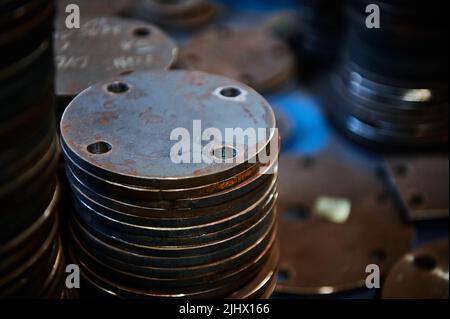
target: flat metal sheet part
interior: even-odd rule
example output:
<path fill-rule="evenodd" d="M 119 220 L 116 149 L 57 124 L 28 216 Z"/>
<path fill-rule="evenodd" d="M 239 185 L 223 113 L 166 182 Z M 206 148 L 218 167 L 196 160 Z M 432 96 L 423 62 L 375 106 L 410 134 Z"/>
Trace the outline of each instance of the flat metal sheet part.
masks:
<path fill-rule="evenodd" d="M 200 120 L 200 130 L 213 127 L 224 133 L 226 128 L 263 129 L 265 134 L 272 134 L 268 140 L 272 138 L 275 132 L 266 133 L 275 127 L 275 116 L 268 103 L 252 89 L 233 80 L 199 72 L 175 71 L 160 71 L 149 73 L 138 73 L 92 86 L 77 97 L 68 107 L 63 116 L 61 123 L 61 133 L 63 146 L 75 162 L 97 175 L 107 172 L 108 179 L 129 184 L 139 185 L 139 180 L 146 182 L 152 181 L 156 184 L 147 186 L 166 188 L 169 184 L 172 188 L 191 187 L 197 182 L 201 184 L 218 176 L 230 176 L 246 167 L 245 162 L 241 165 L 238 160 L 255 158 L 268 144 L 261 141 L 248 145 L 248 140 L 241 145 L 236 145 L 235 163 L 198 163 L 177 164 L 170 160 L 171 149 L 175 143 L 169 139 L 174 129 L 184 129 L 190 136 L 194 135 L 194 121 Z M 107 143 L 111 149 L 103 154 L 90 153 L 88 147 L 97 143 Z M 191 149 L 190 162 L 202 154 L 203 148 L 193 145 Z M 122 87 L 126 92 L 116 94 L 107 90 Z M 224 96 L 229 90 L 237 93 L 235 97 Z"/>
<path fill-rule="evenodd" d="M 448 239 L 433 242 L 426 244 L 411 252 L 403 256 L 401 260 L 396 263 L 390 271 L 382 287 L 382 292 L 381 297 L 385 299 L 449 299 L 449 244 Z"/>
<path fill-rule="evenodd" d="M 350 163 L 338 158 L 331 151 L 312 157 L 290 156 L 280 159 L 279 235 L 281 250 L 280 269 L 276 292 L 313 295 L 337 293 L 363 287 L 367 276 L 366 267 L 370 264 L 378 264 L 382 274 L 386 273 L 398 258 L 410 248 L 413 232 L 412 228 L 402 224 L 395 206 L 386 195 L 382 181 L 378 179 L 375 172 L 356 163 Z M 345 219 L 332 219 L 339 211 L 339 204 L 329 210 L 328 215 L 318 214 L 313 210 L 319 199 L 326 197 L 335 199 L 335 203 L 346 201 L 350 203 L 350 213 Z"/>
<path fill-rule="evenodd" d="M 448 155 L 434 155 L 436 156 L 416 155 L 418 156 L 400 157 L 390 157 L 386 158 L 384 166 L 387 181 L 394 192 L 398 203 L 405 214 L 408 220 L 417 222 L 441 219 L 448 219 L 449 215 L 449 160 Z"/>
<path fill-rule="evenodd" d="M 64 18 L 57 22 L 57 30 L 54 35 L 55 41 L 55 63 L 57 68 L 56 87 L 56 93 L 59 98 L 72 98 L 85 89 L 96 83 L 121 74 L 142 70 L 168 69 L 176 59 L 178 51 L 176 44 L 164 33 L 156 27 L 145 22 L 119 17 L 86 17 L 82 20 L 80 29 L 66 29 Z"/>
<path fill-rule="evenodd" d="M 295 73 L 296 65 L 294 57 L 288 46 L 278 39 L 263 31 L 234 29 L 226 27 L 219 27 L 205 32 L 195 37 L 181 48 L 179 62 L 180 66 L 187 69 L 203 71 L 228 77 L 249 85 L 258 91 L 268 91 L 276 89 L 287 82 Z"/>

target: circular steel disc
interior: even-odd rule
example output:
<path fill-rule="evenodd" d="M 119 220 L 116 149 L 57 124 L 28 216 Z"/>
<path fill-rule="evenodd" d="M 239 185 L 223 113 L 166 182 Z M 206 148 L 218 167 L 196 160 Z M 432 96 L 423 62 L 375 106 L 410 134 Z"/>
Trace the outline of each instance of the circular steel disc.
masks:
<path fill-rule="evenodd" d="M 143 22 L 117 17 L 98 17 L 82 20 L 81 29 L 66 29 L 64 19 L 59 21 L 55 35 L 55 63 L 57 68 L 56 93 L 58 97 L 73 97 L 91 85 L 121 74 L 138 70 L 168 69 L 174 63 L 178 51 L 175 43 L 158 28 Z"/>
<path fill-rule="evenodd" d="M 394 266 L 389 273 L 382 287 L 382 298 L 389 299 L 449 299 L 449 244 L 448 239 L 430 243 L 420 247 L 414 251 L 407 254 L 398 262 Z"/>
<path fill-rule="evenodd" d="M 336 154 L 328 152 L 316 157 L 288 157 L 281 160 L 279 211 L 279 237 L 281 245 L 280 274 L 281 279 L 277 284 L 277 292 L 300 294 L 330 294 L 363 287 L 367 276 L 366 267 L 370 264 L 377 264 L 382 274 L 386 273 L 399 257 L 409 249 L 413 233 L 412 228 L 402 223 L 394 204 L 390 199 L 384 197 L 385 188 L 382 182 L 372 170 L 362 167 L 357 162 L 350 164 L 336 158 Z M 315 210 L 318 200 L 325 197 L 332 198 L 341 201 L 348 201 L 350 208 L 347 216 L 339 220 L 332 220 L 339 208 L 337 205 L 328 211 L 329 215 L 322 215 Z"/>
<path fill-rule="evenodd" d="M 67 150 L 68 156 L 88 170 L 111 181 L 157 187 L 190 187 L 211 181 L 216 182 L 221 177 L 230 177 L 243 170 L 246 166 L 244 159 L 253 158 L 263 151 L 274 134 L 268 138 L 267 143 L 245 144 L 237 146 L 235 163 L 197 163 L 177 164 L 171 161 L 170 156 L 171 149 L 178 140 L 170 140 L 172 131 L 177 128 L 185 129 L 192 137 L 194 120 L 201 120 L 201 130 L 212 127 L 224 132 L 226 128 L 259 129 L 269 130 L 275 127 L 275 120 L 273 112 L 267 102 L 251 88 L 229 79 L 199 72 L 179 71 L 156 71 L 151 73 L 137 73 L 121 78 L 92 86 L 77 97 L 68 107 L 63 116 L 61 123 L 62 146 Z M 91 154 L 87 147 L 98 142 L 110 145 L 110 150 L 103 154 Z M 116 94 L 108 91 L 110 84 L 124 88 L 125 92 Z M 237 97 L 229 98 L 218 93 L 228 89 L 238 93 Z M 201 155 L 202 147 L 197 154 Z"/>
<path fill-rule="evenodd" d="M 182 67 L 194 70 L 198 70 L 229 77 L 249 85 L 258 91 L 264 91 L 274 89 L 289 80 L 295 70 L 296 64 L 293 54 L 283 42 L 262 31 L 250 30 L 235 30 L 227 28 L 219 28 L 204 33 L 194 38 L 181 49 L 179 61 Z"/>

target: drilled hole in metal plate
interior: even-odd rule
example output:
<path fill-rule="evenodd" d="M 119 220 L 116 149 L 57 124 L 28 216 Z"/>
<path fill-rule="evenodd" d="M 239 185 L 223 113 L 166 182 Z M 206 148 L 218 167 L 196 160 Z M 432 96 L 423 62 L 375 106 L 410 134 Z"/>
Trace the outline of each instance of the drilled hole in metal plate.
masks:
<path fill-rule="evenodd" d="M 235 87 L 226 87 L 222 89 L 221 88 L 220 93 L 221 95 L 228 98 L 235 98 L 241 95 L 242 93 L 242 92 L 239 88 Z"/>
<path fill-rule="evenodd" d="M 411 195 L 409 199 L 409 203 L 411 206 L 418 207 L 423 205 L 425 201 L 425 197 L 423 194 L 419 193 L 415 193 Z"/>
<path fill-rule="evenodd" d="M 221 160 L 233 159 L 234 158 L 237 156 L 237 150 L 234 148 L 230 146 L 222 146 L 214 148 L 211 152 L 211 155 Z"/>
<path fill-rule="evenodd" d="M 315 159 L 312 157 L 305 157 L 300 160 L 300 164 L 301 168 L 308 169 L 310 169 L 314 167 L 315 165 Z"/>
<path fill-rule="evenodd" d="M 112 145 L 110 143 L 103 141 L 98 141 L 96 142 L 91 144 L 87 146 L 87 149 L 89 153 L 97 155 L 108 153 L 112 149 Z"/>
<path fill-rule="evenodd" d="M 399 177 L 407 177 L 410 173 L 410 167 L 405 163 L 400 163 L 394 166 L 394 170 L 395 174 Z"/>
<path fill-rule="evenodd" d="M 296 206 L 288 209 L 283 212 L 282 215 L 283 220 L 287 222 L 303 222 L 311 217 L 311 213 L 309 209 L 303 206 Z"/>
<path fill-rule="evenodd" d="M 285 283 L 289 281 L 292 277 L 292 273 L 289 270 L 282 267 L 282 268 L 279 269 L 277 276 L 277 282 L 280 283 Z"/>
<path fill-rule="evenodd" d="M 427 255 L 422 255 L 418 256 L 414 256 L 413 262 L 414 266 L 418 268 L 423 270 L 430 271 L 434 269 L 437 265 L 437 263 L 434 257 Z"/>
<path fill-rule="evenodd" d="M 133 31 L 134 36 L 139 37 L 147 37 L 151 35 L 151 30 L 149 28 L 145 27 L 137 27 L 139 28 L 135 28 Z"/>
<path fill-rule="evenodd" d="M 385 251 L 381 249 L 377 249 L 373 251 L 372 251 L 370 255 L 370 259 L 375 263 L 379 263 L 384 261 L 386 259 L 387 255 Z"/>
<path fill-rule="evenodd" d="M 120 94 L 127 92 L 129 89 L 129 85 L 123 82 L 115 82 L 110 84 L 107 87 L 107 91 L 111 93 Z"/>

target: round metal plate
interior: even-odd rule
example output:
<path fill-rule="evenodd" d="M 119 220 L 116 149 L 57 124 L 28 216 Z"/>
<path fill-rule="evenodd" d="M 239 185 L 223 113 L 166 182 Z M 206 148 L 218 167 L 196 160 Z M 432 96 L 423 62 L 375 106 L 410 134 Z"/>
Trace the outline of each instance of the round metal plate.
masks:
<path fill-rule="evenodd" d="M 424 245 L 402 257 L 402 259 L 395 264 L 389 273 L 382 287 L 382 298 L 387 299 L 449 299 L 449 244 L 448 239 L 434 242 Z"/>
<path fill-rule="evenodd" d="M 238 160 L 244 158 L 253 158 L 266 148 L 267 142 L 256 145 L 240 145 L 236 157 L 236 163 L 202 163 L 176 164 L 170 160 L 170 152 L 174 142 L 169 139 L 174 128 L 185 128 L 188 132 L 192 130 L 194 120 L 200 120 L 203 128 L 213 127 L 225 132 L 226 128 L 248 128 L 268 130 L 275 127 L 275 120 L 273 112 L 267 102 L 251 88 L 229 79 L 198 72 L 175 71 L 161 72 L 138 73 L 116 80 L 127 87 L 127 92 L 119 94 L 108 92 L 108 86 L 115 81 L 100 83 L 86 90 L 71 103 L 64 114 L 61 123 L 63 146 L 72 158 L 87 170 L 116 182 L 165 188 L 190 187 L 232 176 L 244 169 L 246 161 L 241 165 Z M 88 150 L 88 146 L 104 140 L 111 145 L 111 150 L 104 154 L 91 154 Z M 236 88 L 240 94 L 234 98 L 229 98 L 215 93 L 222 88 Z"/>
<path fill-rule="evenodd" d="M 222 27 L 204 33 L 196 37 L 183 47 L 180 53 L 179 63 L 182 67 L 194 70 L 198 70 L 229 77 L 249 85 L 258 91 L 265 91 L 277 88 L 289 80 L 293 74 L 296 67 L 295 59 L 288 46 L 279 40 L 262 31 L 250 30 L 235 30 L 230 28 Z"/>
<path fill-rule="evenodd" d="M 403 253 L 409 249 L 413 233 L 412 228 L 403 224 L 392 201 L 384 196 L 385 190 L 382 182 L 372 170 L 356 162 L 348 163 L 337 158 L 335 154 L 326 152 L 316 157 L 290 157 L 281 159 L 279 213 L 279 237 L 281 245 L 280 276 L 276 289 L 278 292 L 299 294 L 330 294 L 363 287 L 367 276 L 366 267 L 370 264 L 378 264 L 383 275 Z M 337 203 L 348 205 L 350 210 L 339 216 L 340 206 L 337 204 L 324 213 L 317 208 L 318 202 L 329 197 Z"/>
<path fill-rule="evenodd" d="M 83 20 L 80 29 L 66 29 L 64 20 L 59 21 L 55 35 L 55 61 L 57 69 L 56 86 L 56 93 L 59 98 L 72 98 L 85 89 L 94 84 L 112 77 L 138 70 L 168 69 L 174 63 L 178 51 L 175 43 L 159 29 L 146 23 L 129 19 L 114 17 L 100 17 L 96 18 L 87 18 Z"/>

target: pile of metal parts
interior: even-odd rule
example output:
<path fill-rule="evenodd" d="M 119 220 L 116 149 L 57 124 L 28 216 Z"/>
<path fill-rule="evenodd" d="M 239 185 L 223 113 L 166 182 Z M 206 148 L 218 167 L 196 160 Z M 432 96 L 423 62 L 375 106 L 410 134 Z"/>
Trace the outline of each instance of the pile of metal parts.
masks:
<path fill-rule="evenodd" d="M 448 50 L 449 23 L 448 14 L 448 1 L 435 1 L 426 5 L 419 1 L 383 1 L 351 0 L 347 6 L 348 36 L 343 63 L 337 75 L 333 78 L 332 85 L 333 95 L 329 104 L 331 115 L 338 127 L 354 140 L 370 145 L 408 148 L 440 146 L 448 144 L 448 111 L 449 107 Z M 372 20 L 366 10 L 366 6 L 374 4 L 380 8 L 380 28 L 376 28 L 376 15 Z M 373 22 L 375 27 L 369 28 Z"/>
<path fill-rule="evenodd" d="M 118 17 L 104 17 L 86 18 L 82 20 L 80 29 L 66 29 L 64 16 L 60 16 L 55 34 L 55 62 L 57 70 L 56 83 L 56 93 L 58 101 L 58 111 L 61 115 L 66 106 L 76 95 L 89 86 L 112 77 L 132 72 L 137 70 L 169 69 L 177 58 L 178 50 L 176 44 L 163 32 L 157 28 L 144 22 Z"/>
<path fill-rule="evenodd" d="M 0 140 L 1 150 L 0 199 L 1 203 L 0 222 L 0 297 L 17 297 L 60 298 L 69 297 L 68 291 L 64 291 L 64 266 L 61 242 L 59 238 L 57 206 L 59 194 L 55 171 L 59 157 L 58 144 L 55 134 L 54 99 L 53 86 L 54 77 L 52 36 L 54 11 L 54 1 L 0 1 L 0 50 L 4 53 L 0 62 Z"/>
<path fill-rule="evenodd" d="M 268 298 L 275 286 L 279 252 L 277 243 L 276 220 L 278 145 L 274 115 L 268 103 L 251 88 L 230 79 L 193 71 L 155 71 L 136 73 L 95 85 L 84 91 L 73 100 L 64 113 L 61 123 L 61 143 L 66 162 L 66 170 L 73 193 L 76 208 L 70 223 L 70 259 L 81 267 L 83 294 L 87 296 L 142 298 L 160 297 L 213 298 L 223 297 L 240 298 Z M 224 134 L 226 127 L 264 128 L 264 138 L 233 143 L 219 138 L 211 140 L 207 128 L 215 127 Z M 268 149 L 272 150 L 268 161 L 264 159 Z M 196 127 L 195 120 L 201 120 L 200 127 Z M 172 149 L 182 142 L 182 149 Z"/>
<path fill-rule="evenodd" d="M 179 66 L 186 69 L 203 71 L 226 76 L 247 84 L 259 92 L 266 92 L 278 89 L 289 81 L 296 71 L 296 63 L 295 58 L 289 47 L 282 41 L 261 30 L 239 29 L 222 26 L 205 32 L 193 38 L 180 50 Z"/>

